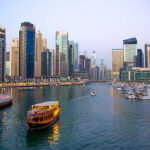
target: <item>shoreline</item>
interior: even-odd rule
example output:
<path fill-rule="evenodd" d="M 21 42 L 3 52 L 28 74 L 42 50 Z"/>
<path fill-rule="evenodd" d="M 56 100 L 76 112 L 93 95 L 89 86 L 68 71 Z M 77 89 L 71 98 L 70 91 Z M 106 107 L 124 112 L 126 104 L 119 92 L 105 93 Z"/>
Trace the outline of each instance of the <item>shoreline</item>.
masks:
<path fill-rule="evenodd" d="M 57 86 L 55 87 L 60 86 L 71 86 L 80 85 L 84 85 L 88 83 L 86 82 L 78 82 L 80 83 L 76 82 L 78 83 L 73 82 L 69 82 L 65 83 L 59 82 L 61 83 L 45 83 L 41 84 L 31 83 L 25 83 L 22 85 L 18 84 L 12 85 L 6 85 L 8 84 L 0 86 L 0 89 L 12 88 L 16 88 L 31 87 L 38 87 L 53 86 Z"/>

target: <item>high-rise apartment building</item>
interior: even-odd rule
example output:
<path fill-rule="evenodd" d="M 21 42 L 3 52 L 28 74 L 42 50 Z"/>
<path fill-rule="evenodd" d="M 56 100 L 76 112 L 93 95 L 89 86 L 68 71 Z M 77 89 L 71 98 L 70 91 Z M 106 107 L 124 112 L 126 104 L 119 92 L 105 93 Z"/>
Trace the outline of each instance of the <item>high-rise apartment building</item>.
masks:
<path fill-rule="evenodd" d="M 43 45 L 42 34 L 39 30 L 37 31 L 36 32 L 35 38 L 36 36 L 35 41 L 35 77 L 40 77 L 41 75 L 41 54 L 43 50 Z"/>
<path fill-rule="evenodd" d="M 55 76 L 55 53 L 53 49 L 50 49 L 49 51 L 51 54 L 51 76 Z"/>
<path fill-rule="evenodd" d="M 85 72 L 86 60 L 86 59 L 85 55 L 80 55 L 79 59 L 80 63 L 80 70 L 81 72 Z"/>
<path fill-rule="evenodd" d="M 120 76 L 120 69 L 123 68 L 123 49 L 112 49 L 112 79 L 113 81 L 118 79 L 119 80 L 120 79 L 119 74 Z"/>
<path fill-rule="evenodd" d="M 91 59 L 90 58 L 86 58 L 85 61 L 85 72 L 89 73 L 88 74 L 88 79 L 90 79 L 90 75 L 91 67 Z"/>
<path fill-rule="evenodd" d="M 79 69 L 79 51 L 78 53 L 79 49 L 79 45 L 80 44 L 76 43 L 74 45 L 74 56 L 75 66 L 74 67 L 75 71 L 78 71 Z"/>
<path fill-rule="evenodd" d="M 148 44 L 149 43 L 145 44 L 145 66 L 146 68 L 150 68 L 150 43 Z"/>
<path fill-rule="evenodd" d="M 68 58 L 69 68 L 69 76 L 73 76 L 74 74 L 74 41 L 69 41 L 68 55 L 69 60 Z"/>
<path fill-rule="evenodd" d="M 137 52 L 136 63 L 136 67 L 144 67 L 144 53 L 143 55 L 142 49 L 138 49 Z"/>
<path fill-rule="evenodd" d="M 42 41 L 43 51 L 47 49 L 47 42 L 46 38 L 42 38 Z"/>
<path fill-rule="evenodd" d="M 20 24 L 22 25 L 21 26 L 19 34 L 19 75 L 24 78 L 34 78 L 34 65 L 35 57 L 34 59 L 35 55 L 35 27 L 32 23 L 28 22 L 24 22 Z"/>
<path fill-rule="evenodd" d="M 123 51 L 124 55 L 123 53 L 124 59 L 124 66 L 125 68 L 134 67 L 136 66 L 136 62 L 137 52 L 137 40 L 136 38 L 133 38 L 129 39 L 123 40 Z"/>
<path fill-rule="evenodd" d="M 19 75 L 19 39 L 17 38 L 13 38 L 11 42 L 10 58 L 10 62 L 11 70 L 10 75 L 14 77 L 18 77 Z"/>
<path fill-rule="evenodd" d="M 92 65 L 91 68 L 91 73 L 90 77 L 91 75 L 91 80 L 94 81 L 98 81 L 100 78 L 100 74 L 99 67 L 95 65 Z"/>
<path fill-rule="evenodd" d="M 5 64 L 6 60 L 6 31 L 4 27 L 0 26 L 0 82 L 4 82 L 5 81 L 6 69 L 6 62 Z"/>
<path fill-rule="evenodd" d="M 91 65 L 96 65 L 96 54 L 94 50 L 92 54 Z"/>
<path fill-rule="evenodd" d="M 51 51 L 50 53 L 49 49 L 46 50 L 41 53 L 41 63 L 42 61 L 41 66 L 41 72 L 42 76 L 49 77 L 47 76 L 51 76 Z"/>
<path fill-rule="evenodd" d="M 10 52 L 6 52 L 6 76 L 10 76 Z"/>
<path fill-rule="evenodd" d="M 69 69 L 68 60 L 68 44 L 69 46 L 68 41 L 68 32 L 56 32 L 56 75 L 59 76 L 65 77 L 68 76 L 69 71 L 68 67 Z"/>

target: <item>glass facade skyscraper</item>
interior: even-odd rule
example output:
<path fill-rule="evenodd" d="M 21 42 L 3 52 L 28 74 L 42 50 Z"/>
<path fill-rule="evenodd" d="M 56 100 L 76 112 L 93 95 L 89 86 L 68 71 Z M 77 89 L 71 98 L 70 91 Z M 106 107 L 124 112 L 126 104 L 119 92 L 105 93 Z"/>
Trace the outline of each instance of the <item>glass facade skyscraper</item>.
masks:
<path fill-rule="evenodd" d="M 74 58 L 74 41 L 69 41 L 69 49 L 68 50 L 69 58 L 68 63 L 69 61 L 69 76 L 73 76 L 74 74 L 74 61 L 75 63 Z"/>
<path fill-rule="evenodd" d="M 5 81 L 6 69 L 6 31 L 4 27 L 0 26 L 0 82 L 4 82 Z"/>
<path fill-rule="evenodd" d="M 138 49 L 137 52 L 136 63 L 136 67 L 144 67 L 144 58 L 143 54 L 142 49 Z"/>
<path fill-rule="evenodd" d="M 136 66 L 136 62 L 137 50 L 137 39 L 135 38 L 131 38 L 129 39 L 123 40 L 123 48 L 124 56 L 123 54 L 124 58 L 124 67 L 126 68 L 131 67 L 135 67 Z"/>
<path fill-rule="evenodd" d="M 69 75 L 69 71 L 68 56 L 68 32 L 56 32 L 56 74 L 57 76 L 66 77 Z"/>
<path fill-rule="evenodd" d="M 78 71 L 79 69 L 79 52 L 78 54 L 79 49 L 79 45 L 80 44 L 76 43 L 74 45 L 74 56 L 75 66 L 74 67 L 75 71 Z"/>
<path fill-rule="evenodd" d="M 46 50 L 45 51 L 41 53 L 41 72 L 42 76 L 51 76 L 51 54 L 49 50 L 48 49 Z"/>
<path fill-rule="evenodd" d="M 19 63 L 20 61 L 19 66 L 19 75 L 24 78 L 34 78 L 34 62 L 35 58 L 34 60 L 35 54 L 35 26 L 29 22 L 24 22 L 21 24 L 21 28 L 19 34 Z"/>

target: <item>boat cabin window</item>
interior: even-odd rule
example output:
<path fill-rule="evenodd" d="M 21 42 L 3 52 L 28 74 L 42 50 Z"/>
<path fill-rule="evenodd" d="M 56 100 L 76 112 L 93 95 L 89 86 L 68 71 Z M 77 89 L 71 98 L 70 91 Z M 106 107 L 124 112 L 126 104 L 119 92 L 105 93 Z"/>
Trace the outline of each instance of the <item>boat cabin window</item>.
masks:
<path fill-rule="evenodd" d="M 43 121 L 43 117 L 40 117 L 40 121 Z"/>
<path fill-rule="evenodd" d="M 38 118 L 34 118 L 34 121 L 37 122 L 38 122 L 39 119 Z"/>

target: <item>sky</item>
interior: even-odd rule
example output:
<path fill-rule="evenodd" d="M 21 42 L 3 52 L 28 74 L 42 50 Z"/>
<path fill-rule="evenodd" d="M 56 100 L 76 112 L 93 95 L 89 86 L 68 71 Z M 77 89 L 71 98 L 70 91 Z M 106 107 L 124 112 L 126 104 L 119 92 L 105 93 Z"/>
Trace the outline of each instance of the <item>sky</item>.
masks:
<path fill-rule="evenodd" d="M 67 31 L 69 34 L 69 40 L 73 40 L 79 43 L 79 49 L 81 55 L 85 51 L 87 51 L 88 56 L 90 59 L 94 50 L 96 53 L 97 59 L 97 65 L 99 65 L 102 58 L 103 58 L 106 65 L 111 68 L 112 53 L 112 49 L 117 49 L 123 48 L 123 40 L 129 38 L 136 37 L 138 42 L 138 48 L 144 49 L 144 44 L 150 42 L 150 0 L 0 0 L 0 26 L 6 27 L 7 51 L 11 50 L 10 49 L 11 43 L 12 38 L 19 37 L 19 30 L 22 22 L 27 21 L 31 22 L 36 26 L 36 30 L 40 30 L 42 32 L 42 36 L 47 39 L 48 49 L 55 49 L 55 35 L 56 31 Z"/>

